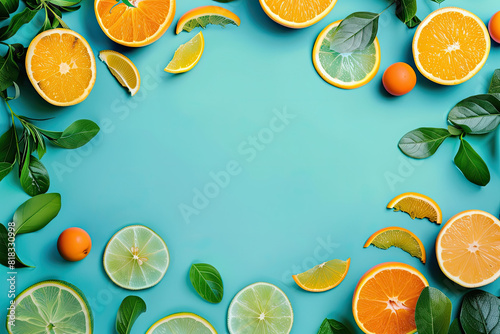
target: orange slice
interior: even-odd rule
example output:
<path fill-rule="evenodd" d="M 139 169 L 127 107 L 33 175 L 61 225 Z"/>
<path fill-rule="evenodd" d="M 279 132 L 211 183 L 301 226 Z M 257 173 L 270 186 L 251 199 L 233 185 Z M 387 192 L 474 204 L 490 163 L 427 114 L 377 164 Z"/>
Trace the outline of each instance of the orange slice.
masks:
<path fill-rule="evenodd" d="M 29 45 L 26 56 L 26 69 L 28 77 L 36 91 L 48 102 L 57 106 L 69 106 L 82 102 L 90 94 L 96 79 L 96 67 L 94 55 L 88 43 L 80 34 L 68 29 L 51 29 L 38 34 Z"/>
<path fill-rule="evenodd" d="M 436 240 L 436 253 L 438 264 L 445 275 L 450 279 L 460 285 L 469 288 L 479 287 L 494 282 L 500 275 L 500 221 L 492 215 L 486 212 L 478 210 L 468 210 L 460 213 L 451 218 L 442 228 Z"/>
<path fill-rule="evenodd" d="M 417 193 L 412 192 L 408 192 L 397 196 L 388 203 L 387 208 L 390 209 L 394 209 L 394 211 L 400 211 L 408 213 L 412 219 L 418 218 L 420 219 L 427 218 L 428 220 L 437 224 L 442 224 L 442 212 L 440 208 L 435 201 L 428 197 L 424 195 Z"/>
<path fill-rule="evenodd" d="M 413 41 L 413 54 L 416 65 L 421 74 L 430 80 L 443 85 L 455 85 L 465 82 L 478 73 L 485 63 L 488 57 L 491 43 L 488 31 L 484 23 L 474 14 L 464 9 L 453 7 L 445 7 L 432 12 L 426 19 L 421 22 L 415 33 Z"/>
<path fill-rule="evenodd" d="M 176 34 L 179 34 L 183 30 L 190 32 L 197 27 L 202 27 L 203 29 L 209 24 L 221 25 L 223 28 L 228 24 L 239 26 L 241 22 L 239 17 L 231 11 L 219 6 L 202 6 L 193 9 L 185 13 L 178 21 L 176 29 Z"/>
<path fill-rule="evenodd" d="M 321 292 L 329 290 L 340 284 L 344 279 L 349 269 L 350 263 L 350 259 L 345 261 L 334 259 L 316 266 L 303 273 L 292 276 L 297 285 L 306 291 L 317 292 Z"/>
<path fill-rule="evenodd" d="M 392 262 L 388 262 L 376 266 L 363 275 L 358 284 L 354 292 L 352 308 L 353 308 L 353 315 L 358 326 L 364 333 L 375 334 L 406 334 L 416 332 L 415 315 L 415 310 L 416 304 L 421 292 L 428 284 L 427 280 L 418 270 L 404 263 Z"/>
<path fill-rule="evenodd" d="M 161 37 L 172 23 L 175 13 L 175 9 L 176 5 L 175 0 L 131 0 L 130 3 L 137 7 L 130 7 L 123 3 L 115 0 L 95 0 L 94 7 L 96 17 L 99 24 L 104 33 L 113 41 L 122 45 L 133 47 L 138 47 L 147 45 L 152 43 Z"/>
<path fill-rule="evenodd" d="M 266 14 L 274 21 L 284 26 L 291 28 L 304 28 L 312 25 L 318 22 L 322 19 L 332 10 L 335 5 L 337 0 L 305 0 L 301 1 L 291 0 L 259 0 L 262 7 Z"/>
<path fill-rule="evenodd" d="M 426 254 L 424 246 L 419 238 L 409 230 L 399 227 L 387 227 L 376 232 L 365 242 L 364 249 L 372 245 L 383 250 L 393 247 L 397 247 L 410 254 L 410 255 L 419 259 L 425 264 L 426 260 Z"/>

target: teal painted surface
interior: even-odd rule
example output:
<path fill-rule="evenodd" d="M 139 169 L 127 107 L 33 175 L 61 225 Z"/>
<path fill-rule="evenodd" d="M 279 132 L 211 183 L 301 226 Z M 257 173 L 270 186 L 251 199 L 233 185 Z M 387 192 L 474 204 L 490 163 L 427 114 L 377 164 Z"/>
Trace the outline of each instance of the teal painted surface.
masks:
<path fill-rule="evenodd" d="M 489 59 L 481 72 L 467 83 L 453 87 L 440 87 L 418 75 L 418 86 L 407 96 L 392 99 L 381 87 L 382 72 L 392 63 L 404 60 L 414 66 L 410 48 L 414 30 L 409 30 L 389 11 L 382 15 L 379 36 L 382 53 L 381 70 L 372 82 L 358 90 L 345 91 L 326 84 L 315 71 L 310 56 L 316 36 L 326 25 L 355 11 L 381 11 L 386 5 L 384 1 L 359 0 L 355 1 L 339 0 L 333 11 L 320 23 L 303 30 L 288 30 L 269 20 L 256 1 L 239 0 L 226 6 L 242 18 L 241 27 L 208 27 L 204 32 L 207 48 L 195 70 L 177 77 L 162 71 L 178 46 L 191 38 L 195 33 L 175 35 L 173 25 L 159 41 L 143 49 L 128 49 L 114 44 L 102 33 L 95 19 L 91 1 L 84 0 L 83 10 L 65 15 L 66 23 L 86 37 L 96 54 L 105 48 L 123 52 L 135 62 L 142 76 L 142 89 L 131 99 L 99 60 L 95 87 L 86 101 L 75 107 L 55 108 L 42 101 L 27 81 L 22 84 L 23 97 L 11 104 L 18 113 L 36 117 L 56 116 L 43 124 L 50 129 L 62 129 L 78 118 L 90 118 L 101 125 L 102 133 L 87 146 L 71 152 L 51 146 L 43 160 L 51 175 L 51 192 L 62 193 L 62 209 L 58 217 L 40 232 L 18 237 L 19 257 L 37 268 L 19 270 L 16 283 L 19 291 L 44 279 L 64 279 L 80 287 L 92 303 L 97 333 L 112 333 L 118 304 L 129 294 L 139 295 L 146 301 L 148 309 L 136 322 L 133 333 L 143 333 L 157 320 L 174 312 L 192 311 L 208 319 L 220 333 L 226 333 L 226 310 L 233 296 L 246 285 L 263 280 L 277 285 L 289 296 L 295 312 L 294 334 L 315 333 L 326 316 L 345 322 L 358 333 L 351 311 L 352 293 L 361 275 L 374 265 L 388 261 L 406 262 L 421 271 L 433 286 L 445 291 L 457 308 L 464 290 L 451 283 L 438 269 L 433 245 L 440 227 L 427 221 L 413 221 L 406 215 L 384 209 L 390 198 L 407 191 L 421 192 L 435 199 L 442 208 L 445 221 L 462 210 L 481 209 L 499 216 L 500 144 L 499 132 L 470 140 L 489 165 L 493 180 L 484 189 L 467 182 L 451 161 L 459 143 L 447 140 L 434 157 L 420 162 L 408 159 L 398 151 L 397 142 L 404 133 L 420 126 L 444 126 L 448 110 L 463 98 L 486 91 L 494 69 L 500 67 L 500 46 L 493 45 Z M 171 265 L 161 284 L 147 291 L 131 292 L 118 288 L 105 275 L 101 261 L 106 242 L 119 228 L 139 222 L 152 228 L 164 238 L 171 252 Z M 351 259 L 351 268 L 344 283 L 329 292 L 314 294 L 299 290 L 290 276 L 332 258 Z M 429 259 L 426 266 L 398 249 L 361 248 L 370 234 L 388 225 L 408 228 L 423 240 Z M 191 263 L 206 262 L 216 266 L 225 281 L 225 296 L 218 306 L 203 301 L 189 284 L 188 273 Z M 64 262 L 55 249 L 57 236 L 71 225 L 85 228 L 93 239 L 93 249 L 87 258 L 77 263 Z M 1 219 L 5 224 L 16 208 L 27 199 L 13 173 L 0 183 Z M 228 168 L 234 173 L 220 182 L 225 187 L 207 189 L 216 194 L 186 221 L 179 208 L 183 204 L 191 206 L 196 193 L 212 182 L 214 175 Z M 486 22 L 500 8 L 495 0 L 474 1 L 448 0 L 444 3 L 469 9 Z M 186 11 L 198 5 L 214 4 L 210 1 L 178 0 L 175 22 Z M 419 16 L 423 18 L 439 5 L 420 0 Z M 6 279 L 0 279 L 0 305 L 8 306 Z M 499 296 L 500 281 L 484 288 Z M 292 115 L 285 122 L 276 120 L 276 113 Z M 250 149 L 253 140 L 260 135 L 259 150 Z M 37 31 L 23 29 L 27 41 Z M 5 115 L 0 118 L 1 131 L 7 128 Z M 2 306 L 1 318 L 7 313 Z"/>

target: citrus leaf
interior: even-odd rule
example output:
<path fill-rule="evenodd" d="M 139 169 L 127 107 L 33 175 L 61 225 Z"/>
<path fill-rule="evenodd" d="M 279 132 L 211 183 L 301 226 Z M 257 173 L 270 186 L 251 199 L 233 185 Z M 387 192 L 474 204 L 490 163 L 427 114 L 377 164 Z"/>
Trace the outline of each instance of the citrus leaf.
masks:
<path fill-rule="evenodd" d="M 418 334 L 447 334 L 448 332 L 451 316 L 452 304 L 448 297 L 439 290 L 432 287 L 425 287 L 422 291 L 416 305 L 415 314 L 415 318 Z"/>
<path fill-rule="evenodd" d="M 500 69 L 496 69 L 494 72 L 490 85 L 488 93 L 492 94 L 495 93 L 500 93 Z"/>
<path fill-rule="evenodd" d="M 337 321 L 333 319 L 327 319 L 326 317 L 322 323 L 319 330 L 317 334 L 351 334 L 351 331 L 344 325 L 340 322 Z"/>
<path fill-rule="evenodd" d="M 446 0 L 430 0 L 432 1 L 439 4 L 445 1 Z"/>
<path fill-rule="evenodd" d="M 494 131 L 500 123 L 500 94 L 483 94 L 472 96 L 461 101 L 452 109 L 448 115 L 448 121 L 453 124 L 463 129 L 466 133 L 475 134 L 485 134 Z"/>
<path fill-rule="evenodd" d="M 487 292 L 479 290 L 474 290 L 465 294 L 460 313 L 460 323 L 465 333 L 470 334 L 496 334 L 500 333 L 500 300 L 495 296 Z"/>
<path fill-rule="evenodd" d="M 12 127 L 4 133 L 0 138 L 0 162 L 3 162 L 12 164 L 16 161 L 17 144 L 15 131 L 15 127 Z"/>
<path fill-rule="evenodd" d="M 460 128 L 458 128 L 452 125 L 448 125 L 448 132 L 453 136 L 457 136 L 461 135 L 464 131 Z"/>
<path fill-rule="evenodd" d="M 143 299 L 137 296 L 127 296 L 122 302 L 120 306 L 117 314 L 116 323 L 116 331 L 120 334 L 129 334 L 133 325 L 137 319 L 142 313 L 146 312 L 146 305 Z"/>
<path fill-rule="evenodd" d="M 0 162 L 0 181 L 8 175 L 12 170 L 14 166 L 14 163 L 2 162 Z"/>
<path fill-rule="evenodd" d="M 25 24 L 31 21 L 39 10 L 33 10 L 27 7 L 23 11 L 13 16 L 9 23 L 9 25 L 4 27 L 0 28 L 0 42 L 8 39 L 15 35 L 20 28 Z"/>
<path fill-rule="evenodd" d="M 19 0 L 0 0 L 0 3 L 5 7 L 8 12 L 8 13 L 12 13 L 16 11 L 18 9 L 19 5 Z"/>
<path fill-rule="evenodd" d="M 17 80 L 19 73 L 19 68 L 14 58 L 15 53 L 16 49 L 10 45 L 6 55 L 0 59 L 0 91 L 4 91 L 8 88 L 13 85 L 15 80 Z"/>
<path fill-rule="evenodd" d="M 57 193 L 50 193 L 36 196 L 28 200 L 19 207 L 15 212 L 13 220 L 15 224 L 16 234 L 31 233 L 39 230 L 48 224 L 51 220 L 55 218 L 59 212 L 61 207 L 61 196 Z"/>
<path fill-rule="evenodd" d="M 398 145 L 401 151 L 406 155 L 413 158 L 420 159 L 426 158 L 432 156 L 443 142 L 447 138 L 451 136 L 448 130 L 439 128 L 419 128 L 409 132 L 402 137 Z"/>
<path fill-rule="evenodd" d="M 331 41 L 330 45 L 330 49 L 340 53 L 349 53 L 358 50 L 364 49 L 373 43 L 377 35 L 378 29 L 379 14 L 368 12 L 357 12 L 348 16 L 339 24 Z"/>
<path fill-rule="evenodd" d="M 421 22 L 421 20 L 416 16 L 415 16 L 404 24 L 408 25 L 406 26 L 411 29 L 417 27 Z"/>
<path fill-rule="evenodd" d="M 100 129 L 98 125 L 92 121 L 88 120 L 78 120 L 73 123 L 65 129 L 57 139 L 53 139 L 52 142 L 57 145 L 61 147 L 69 149 L 73 149 L 78 148 L 86 144 L 98 133 Z M 45 135 L 49 132 L 44 130 L 43 134 Z M 56 134 L 55 132 L 51 132 L 52 134 Z"/>
<path fill-rule="evenodd" d="M 9 240 L 9 233 L 6 227 L 2 224 L 0 224 L 0 264 L 12 270 L 16 268 L 22 268 L 31 267 L 20 260 L 15 251 L 15 249 Z M 14 232 L 10 230 L 11 238 L 14 236 Z M 12 259 L 12 258 L 15 258 L 14 263 Z M 11 256 L 14 252 L 15 256 Z"/>
<path fill-rule="evenodd" d="M 404 23 L 406 23 L 410 21 L 416 16 L 417 10 L 417 4 L 416 0 L 397 0 L 396 3 L 396 16 Z"/>
<path fill-rule="evenodd" d="M 205 16 L 200 16 L 187 22 L 183 27 L 183 30 L 189 32 L 198 27 L 205 29 L 207 25 L 211 24 L 214 25 L 219 25 L 224 28 L 227 24 L 238 25 L 236 22 L 221 15 L 203 15 Z"/>
<path fill-rule="evenodd" d="M 35 157 L 33 155 L 27 154 L 21 171 L 20 179 L 21 185 L 23 189 L 28 195 L 33 196 L 46 193 L 48 191 L 50 184 L 50 179 L 47 171 L 44 165 Z"/>
<path fill-rule="evenodd" d="M 449 330 L 448 329 L 448 334 L 464 334 L 463 330 L 462 329 L 458 318 L 456 318 L 451 324 Z"/>
<path fill-rule="evenodd" d="M 461 171 L 468 180 L 473 183 L 480 186 L 485 186 L 489 183 L 490 179 L 490 173 L 486 164 L 484 161 L 468 142 L 462 138 L 461 139 L 460 147 L 454 160 L 456 165 Z"/>
<path fill-rule="evenodd" d="M 207 301 L 213 303 L 218 303 L 222 300 L 223 296 L 223 284 L 222 279 L 217 269 L 209 264 L 200 263 L 198 264 L 192 264 L 189 275 L 191 283 L 200 296 Z"/>
<path fill-rule="evenodd" d="M 48 0 L 48 2 L 52 4 L 57 6 L 64 7 L 69 6 L 67 7 L 73 6 L 78 4 L 83 0 L 72 0 L 74 1 L 68 0 Z"/>

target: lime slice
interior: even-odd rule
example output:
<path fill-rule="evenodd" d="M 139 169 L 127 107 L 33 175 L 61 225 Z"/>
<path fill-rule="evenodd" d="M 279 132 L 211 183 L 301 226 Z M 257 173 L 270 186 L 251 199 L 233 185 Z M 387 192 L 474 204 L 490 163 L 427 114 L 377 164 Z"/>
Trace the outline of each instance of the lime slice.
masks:
<path fill-rule="evenodd" d="M 52 281 L 44 281 L 33 285 L 19 294 L 15 300 L 15 320 L 12 321 L 8 316 L 7 321 L 7 329 L 9 334 L 39 334 L 51 333 L 58 334 L 62 333 L 81 334 L 89 334 L 93 332 L 93 316 L 87 300 L 81 291 L 76 287 L 69 283 L 62 281 L 50 280 Z"/>
<path fill-rule="evenodd" d="M 202 55 L 204 50 L 204 38 L 202 32 L 197 33 L 191 40 L 186 43 L 182 45 L 176 50 L 173 58 L 164 70 L 165 71 L 171 73 L 183 73 L 188 71 L 195 67 Z"/>
<path fill-rule="evenodd" d="M 213 326 L 205 319 L 193 313 L 177 313 L 166 317 L 158 321 L 150 327 L 146 334 L 217 334 L 217 333 Z"/>
<path fill-rule="evenodd" d="M 313 49 L 313 63 L 319 75 L 327 82 L 339 88 L 350 89 L 361 87 L 371 81 L 377 73 L 380 65 L 380 49 L 377 37 L 372 45 L 363 50 L 355 51 L 351 53 L 338 53 L 330 49 L 330 44 L 335 32 L 335 28 L 339 25 L 341 21 L 336 21 L 325 28 L 318 36 Z"/>
<path fill-rule="evenodd" d="M 169 264 L 169 253 L 165 242 L 153 231 L 147 227 L 140 225 L 133 225 L 124 228 L 119 231 L 111 238 L 106 247 L 103 260 L 105 271 L 113 282 L 119 286 L 126 289 L 135 290 L 145 289 L 158 284 L 165 274 Z"/>
<path fill-rule="evenodd" d="M 228 314 L 228 329 L 231 334 L 285 334 L 290 333 L 293 323 L 293 311 L 290 303 L 284 292 L 274 285 L 268 283 L 260 282 L 248 286 L 240 291 L 233 299 L 229 307 Z"/>

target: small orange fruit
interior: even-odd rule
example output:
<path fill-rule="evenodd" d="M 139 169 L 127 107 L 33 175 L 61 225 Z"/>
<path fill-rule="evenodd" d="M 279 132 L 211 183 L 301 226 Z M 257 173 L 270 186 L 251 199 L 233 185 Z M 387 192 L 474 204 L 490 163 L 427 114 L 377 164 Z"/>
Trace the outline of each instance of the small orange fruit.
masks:
<path fill-rule="evenodd" d="M 427 280 L 418 270 L 404 263 L 392 262 L 379 264 L 368 271 L 360 280 L 355 290 L 352 307 L 355 320 L 360 329 L 365 333 L 372 334 L 405 334 L 416 332 L 415 313 L 416 304 L 421 292 L 428 284 Z"/>
<path fill-rule="evenodd" d="M 76 227 L 72 227 L 67 229 L 61 233 L 58 239 L 57 246 L 58 250 L 60 254 L 65 260 L 74 262 L 75 261 L 79 261 L 86 257 L 90 251 L 92 244 L 91 239 L 88 233 L 84 230 Z"/>
<path fill-rule="evenodd" d="M 493 15 L 489 22 L 488 26 L 489 32 L 491 37 L 495 42 L 500 43 L 500 11 L 499 11 Z"/>
<path fill-rule="evenodd" d="M 385 88 L 391 95 L 398 96 L 404 95 L 408 93 L 415 87 L 417 80 L 415 72 L 411 66 L 407 64 L 402 62 L 398 62 L 388 67 L 384 73 L 382 81 Z"/>

